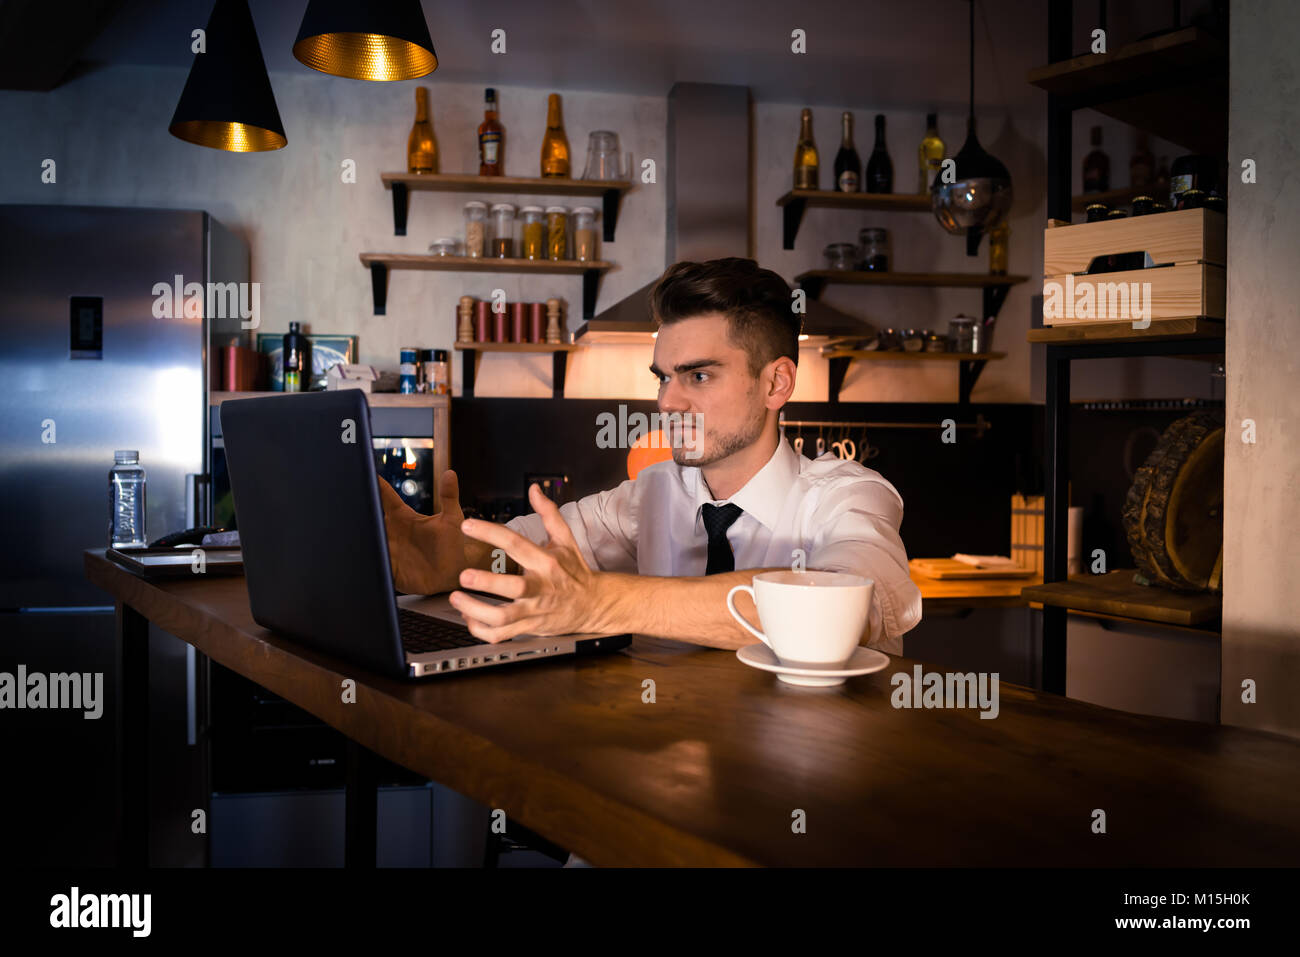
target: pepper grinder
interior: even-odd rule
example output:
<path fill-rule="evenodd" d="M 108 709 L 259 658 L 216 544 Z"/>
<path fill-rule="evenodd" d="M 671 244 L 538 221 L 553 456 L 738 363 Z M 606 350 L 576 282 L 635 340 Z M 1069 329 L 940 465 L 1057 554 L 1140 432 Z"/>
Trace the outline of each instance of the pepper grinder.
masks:
<path fill-rule="evenodd" d="M 561 343 L 560 320 L 560 303 L 558 299 L 552 298 L 546 300 L 548 321 L 547 325 L 546 338 L 546 343 Z"/>
<path fill-rule="evenodd" d="M 472 317 L 474 301 L 473 297 L 467 296 L 461 296 L 458 303 L 458 321 L 457 342 L 472 342 L 474 338 Z"/>

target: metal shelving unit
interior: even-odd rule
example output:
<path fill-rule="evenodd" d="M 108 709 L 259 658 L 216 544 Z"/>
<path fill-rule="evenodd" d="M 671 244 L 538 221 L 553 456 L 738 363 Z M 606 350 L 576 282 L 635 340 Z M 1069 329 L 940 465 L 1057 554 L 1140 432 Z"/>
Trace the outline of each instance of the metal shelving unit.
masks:
<path fill-rule="evenodd" d="M 1187 28 L 1125 46 L 1106 54 L 1072 56 L 1073 2 L 1062 0 L 1048 6 L 1048 65 L 1031 71 L 1028 81 L 1048 92 L 1047 156 L 1048 166 L 1047 217 L 1070 223 L 1072 208 L 1072 117 L 1076 109 L 1091 108 L 1191 148 L 1217 152 L 1226 149 L 1227 105 L 1227 57 L 1224 43 L 1196 28 Z M 1070 377 L 1072 360 L 1144 356 L 1220 356 L 1225 352 L 1224 323 L 1197 317 L 1136 334 L 1130 329 L 1107 334 L 1105 330 L 1033 329 L 1027 338 L 1046 346 L 1046 444 L 1047 476 L 1044 507 L 1044 585 L 1067 582 L 1067 513 L 1068 509 Z M 1044 605 L 1040 684 L 1044 691 L 1065 695 L 1067 616 L 1073 604 Z"/>

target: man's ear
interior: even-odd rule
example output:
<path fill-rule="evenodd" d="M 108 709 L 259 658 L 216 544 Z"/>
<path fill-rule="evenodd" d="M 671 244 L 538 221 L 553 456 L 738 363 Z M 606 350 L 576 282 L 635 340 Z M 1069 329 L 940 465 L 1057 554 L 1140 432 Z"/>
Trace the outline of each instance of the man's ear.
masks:
<path fill-rule="evenodd" d="M 776 411 L 787 402 L 794 389 L 797 367 L 789 357 L 782 356 L 771 362 L 764 371 L 764 380 L 767 384 L 766 407 Z"/>

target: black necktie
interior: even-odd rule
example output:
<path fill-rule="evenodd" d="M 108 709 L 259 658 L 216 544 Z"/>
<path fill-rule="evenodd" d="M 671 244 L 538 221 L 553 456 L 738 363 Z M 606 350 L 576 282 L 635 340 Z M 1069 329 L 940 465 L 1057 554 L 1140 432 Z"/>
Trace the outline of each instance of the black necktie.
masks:
<path fill-rule="evenodd" d="M 706 575 L 735 571 L 734 557 L 726 535 L 727 530 L 739 518 L 743 511 L 740 507 L 732 503 L 717 506 L 706 503 L 702 505 L 704 525 L 708 536 L 708 554 Z"/>

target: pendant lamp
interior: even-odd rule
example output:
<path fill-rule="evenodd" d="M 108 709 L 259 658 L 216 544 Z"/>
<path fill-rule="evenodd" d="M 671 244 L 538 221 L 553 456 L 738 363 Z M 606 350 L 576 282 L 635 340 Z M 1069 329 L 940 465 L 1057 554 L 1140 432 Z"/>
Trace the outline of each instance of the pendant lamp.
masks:
<path fill-rule="evenodd" d="M 970 73 L 968 129 L 966 141 L 955 157 L 954 183 L 945 183 L 942 173 L 936 176 L 931 188 L 932 208 L 940 224 L 951 234 L 967 236 L 967 255 L 976 256 L 981 236 L 1003 220 L 1012 203 L 1013 192 L 1010 174 L 1004 165 L 980 146 L 975 130 L 974 103 L 974 0 L 970 0 Z"/>
<path fill-rule="evenodd" d="M 434 72 L 438 61 L 419 0 L 309 0 L 293 49 L 294 57 L 312 69 L 326 73 L 355 79 L 385 81 L 414 79 Z"/>
<path fill-rule="evenodd" d="M 169 127 L 169 132 L 185 141 L 217 149 L 238 152 L 266 151 L 283 148 L 287 143 L 256 33 L 247 0 L 216 0 L 206 29 L 205 52 L 195 54 L 192 67 Z"/>

